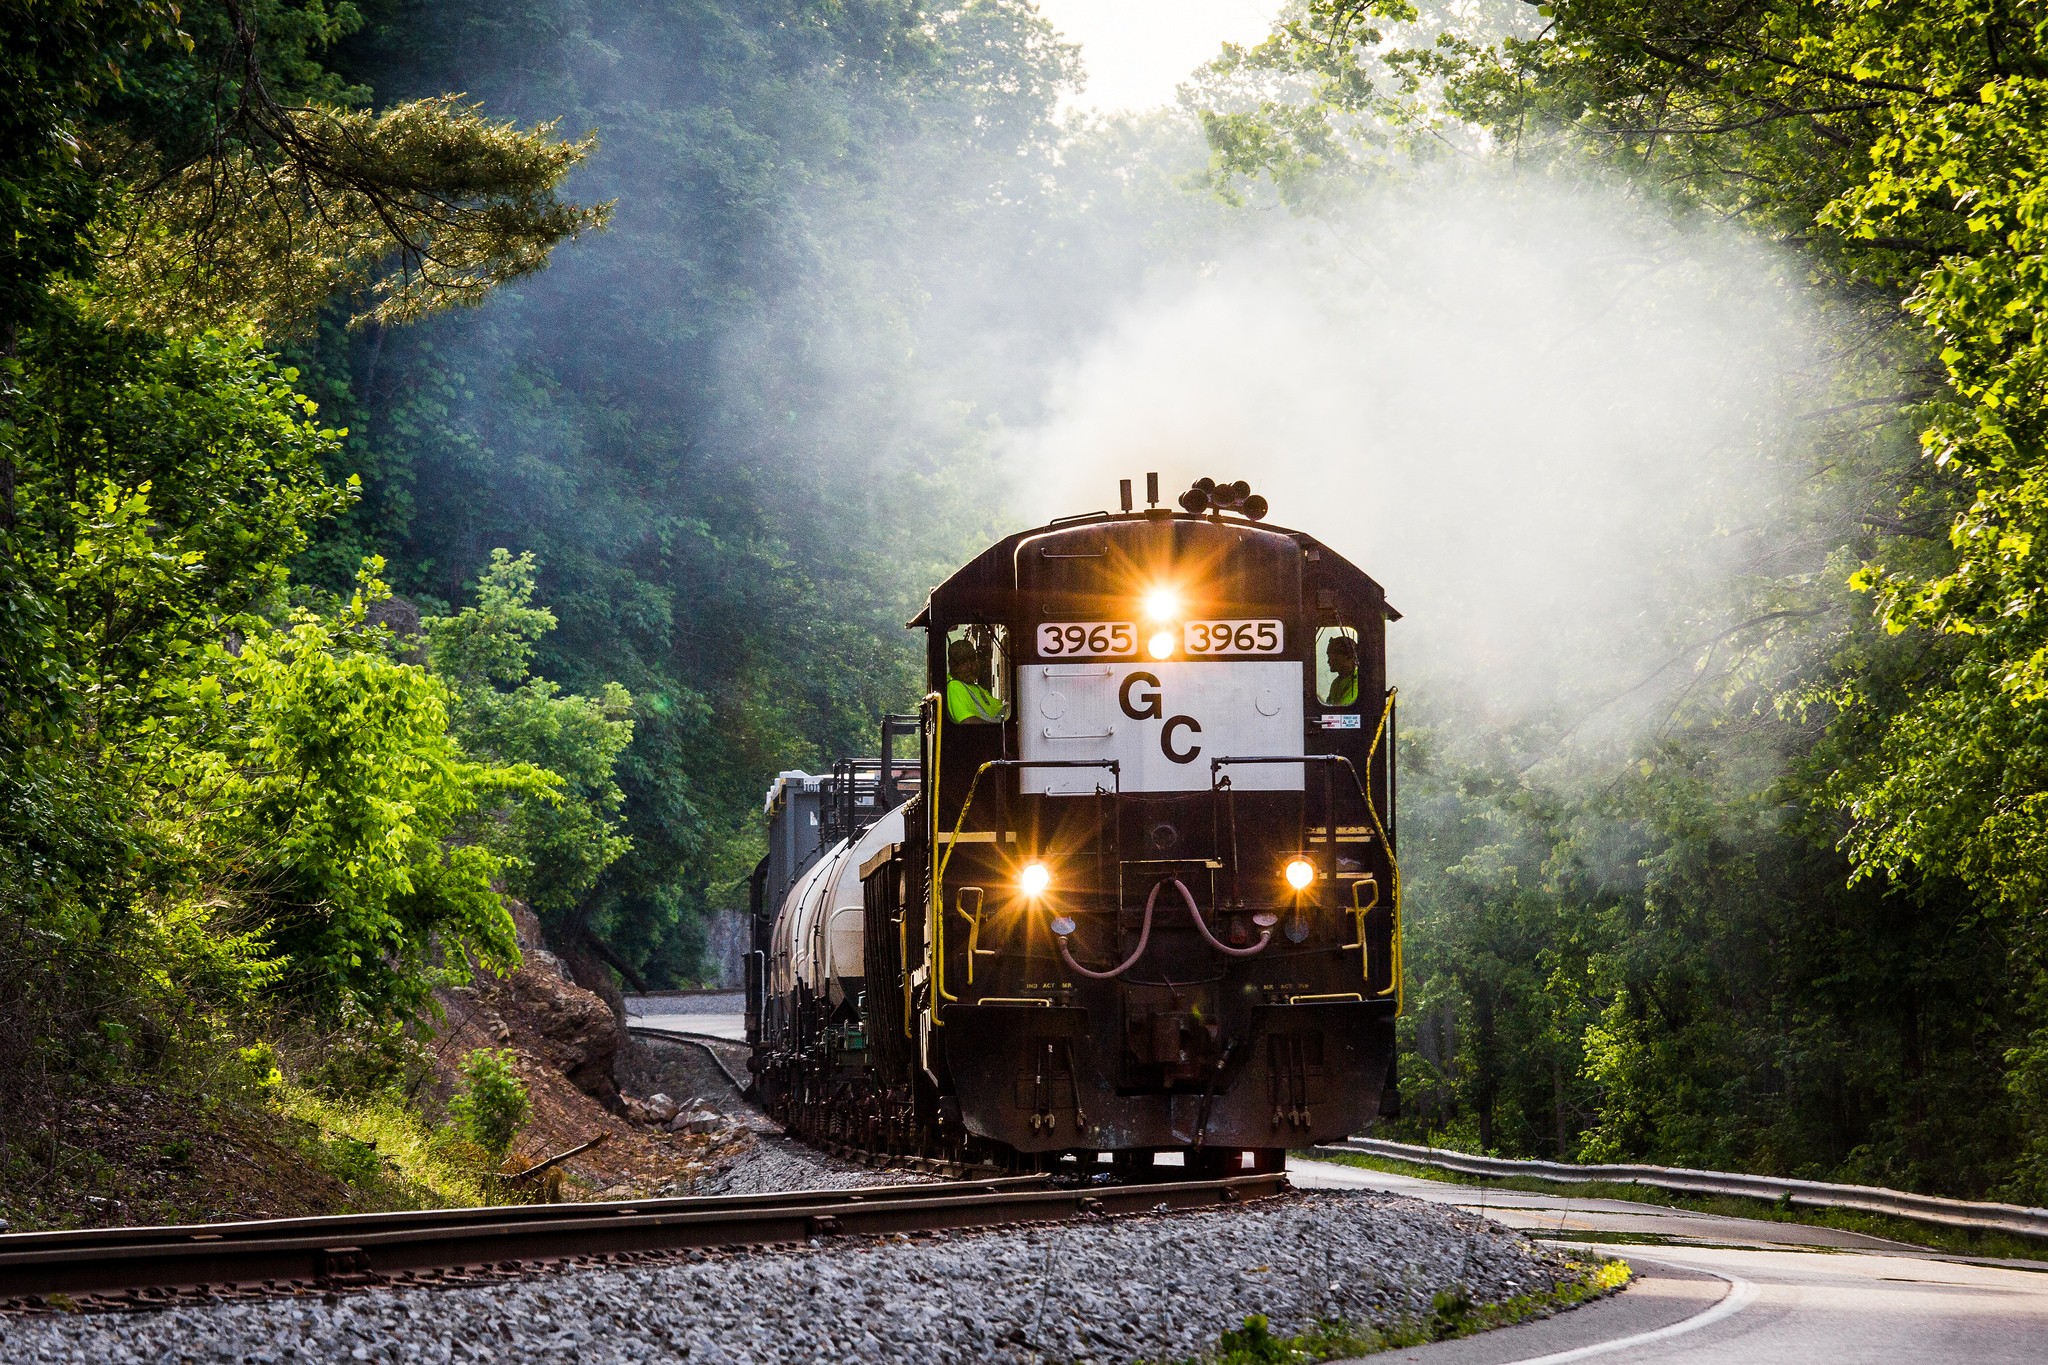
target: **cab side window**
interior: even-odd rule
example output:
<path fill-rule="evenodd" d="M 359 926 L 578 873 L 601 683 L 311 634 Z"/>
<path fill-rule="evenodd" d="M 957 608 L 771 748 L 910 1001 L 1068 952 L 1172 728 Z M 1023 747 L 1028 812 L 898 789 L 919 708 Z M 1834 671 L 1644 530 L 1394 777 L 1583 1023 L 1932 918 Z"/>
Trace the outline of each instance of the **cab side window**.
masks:
<path fill-rule="evenodd" d="M 1325 626 L 1318 629 L 1315 649 L 1316 699 L 1327 709 L 1343 710 L 1356 708 L 1360 702 L 1361 654 L 1357 629 L 1349 626 Z"/>
<path fill-rule="evenodd" d="M 956 724 L 995 724 L 1007 719 L 1010 711 L 1011 654 L 1009 632 L 1006 626 L 974 623 L 948 629 L 945 658 L 946 676 L 943 687 L 944 708 L 947 719 Z"/>

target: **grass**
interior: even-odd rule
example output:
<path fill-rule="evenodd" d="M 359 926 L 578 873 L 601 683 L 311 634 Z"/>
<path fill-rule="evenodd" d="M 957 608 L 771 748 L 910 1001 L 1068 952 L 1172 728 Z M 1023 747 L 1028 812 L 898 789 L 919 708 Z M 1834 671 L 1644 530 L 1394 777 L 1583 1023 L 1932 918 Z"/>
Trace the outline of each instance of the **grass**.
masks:
<path fill-rule="evenodd" d="M 1381 1329 L 1338 1321 L 1320 1322 L 1296 1335 L 1274 1336 L 1264 1315 L 1249 1315 L 1240 1328 L 1223 1334 L 1214 1350 L 1182 1365 L 1305 1365 L 1460 1338 L 1494 1328 L 1511 1325 L 1598 1298 L 1623 1286 L 1631 1274 L 1623 1261 L 1607 1260 L 1572 1264 L 1573 1277 L 1544 1291 L 1519 1295 L 1497 1304 L 1474 1304 L 1461 1288 L 1438 1292 L 1427 1316 Z"/>
<path fill-rule="evenodd" d="M 459 1179 L 443 1181 L 439 1192 L 414 1179 L 418 1172 L 384 1158 L 396 1120 L 373 1124 L 374 1115 L 340 1113 L 307 1097 L 222 1083 L 209 1094 L 192 1094 L 189 1088 L 100 1081 L 26 1136 L 0 1145 L 0 1216 L 16 1231 L 122 1225 L 214 1222 L 431 1206 L 462 1197 Z"/>
<path fill-rule="evenodd" d="M 342 1102 L 284 1082 L 272 1086 L 272 1098 L 281 1113 L 310 1127 L 308 1156 L 347 1183 L 365 1204 L 383 1208 L 468 1207 L 507 1202 L 491 1175 L 488 1155 L 475 1145 L 429 1125 L 392 1094 Z"/>
<path fill-rule="evenodd" d="M 1449 1171 L 1416 1163 L 1361 1153 L 1324 1151 L 1298 1153 L 1302 1157 L 1446 1183 L 1555 1195 L 1566 1198 L 1626 1200 L 1718 1216 L 1824 1227 L 1867 1235 L 1958 1255 L 2048 1261 L 2048 1241 L 2008 1233 L 1955 1228 L 1890 1215 L 1793 1205 L 1786 1199 L 1772 1201 L 1730 1196 L 1693 1195 L 1625 1182 L 1599 1181 L 1567 1182 L 1524 1176 L 1494 1178 Z"/>

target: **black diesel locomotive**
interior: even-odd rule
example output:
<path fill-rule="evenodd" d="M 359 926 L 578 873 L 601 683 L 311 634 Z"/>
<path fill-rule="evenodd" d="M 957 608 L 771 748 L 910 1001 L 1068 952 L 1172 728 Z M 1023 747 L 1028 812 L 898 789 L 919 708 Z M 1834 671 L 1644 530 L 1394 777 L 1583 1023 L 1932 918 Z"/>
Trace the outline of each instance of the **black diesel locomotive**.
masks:
<path fill-rule="evenodd" d="M 1266 505 L 1242 484 L 1196 483 L 1176 510 L 1159 506 L 1154 475 L 1147 510 L 1095 513 L 1006 537 L 936 587 L 911 627 L 926 630 L 929 691 L 918 715 L 887 719 L 880 759 L 842 762 L 829 777 L 785 772 L 768 795 L 772 848 L 755 873 L 747 1025 L 758 1098 L 796 1133 L 827 1145 L 1024 1169 L 1106 1152 L 1128 1173 L 1170 1150 L 1206 1173 L 1277 1167 L 1286 1149 L 1359 1132 L 1393 1095 L 1394 1020 L 1401 1007 L 1400 886 L 1394 846 L 1393 695 L 1385 675 L 1385 624 L 1398 618 L 1376 582 L 1308 535 L 1259 524 Z M 920 748 L 899 758 L 895 742 L 914 733 Z"/>

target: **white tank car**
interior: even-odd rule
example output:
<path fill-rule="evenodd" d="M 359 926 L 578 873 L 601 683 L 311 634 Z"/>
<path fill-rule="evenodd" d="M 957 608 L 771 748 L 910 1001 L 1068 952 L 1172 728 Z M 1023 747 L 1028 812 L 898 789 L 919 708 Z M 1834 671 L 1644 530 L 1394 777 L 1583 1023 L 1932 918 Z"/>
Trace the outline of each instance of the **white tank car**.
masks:
<path fill-rule="evenodd" d="M 782 1001 L 794 997 L 800 984 L 832 1010 L 855 999 L 864 987 L 864 893 L 860 875 L 862 866 L 881 851 L 903 842 L 904 814 L 900 806 L 886 814 L 850 844 L 843 839 L 826 850 L 810 869 L 800 876 L 781 906 L 774 922 L 767 987 L 769 998 Z"/>

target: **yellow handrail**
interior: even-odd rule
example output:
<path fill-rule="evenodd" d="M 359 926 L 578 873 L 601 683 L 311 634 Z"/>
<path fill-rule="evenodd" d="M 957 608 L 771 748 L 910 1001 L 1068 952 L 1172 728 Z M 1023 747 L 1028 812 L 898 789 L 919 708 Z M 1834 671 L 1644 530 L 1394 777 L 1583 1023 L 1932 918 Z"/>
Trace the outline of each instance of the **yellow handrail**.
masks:
<path fill-rule="evenodd" d="M 1384 708 L 1368 752 L 1365 790 L 1367 809 L 1382 845 L 1386 849 L 1392 880 L 1390 905 L 1392 918 L 1391 963 L 1392 977 L 1388 989 L 1375 994 L 1377 998 L 1395 995 L 1397 1016 L 1404 1011 L 1404 995 L 1401 911 L 1402 889 L 1398 858 L 1374 802 L 1371 790 L 1373 759 L 1385 735 L 1399 689 L 1389 687 Z M 1390 772 L 1395 756 L 1389 751 Z M 1361 942 L 1363 937 L 1361 920 Z"/>
<path fill-rule="evenodd" d="M 1365 931 L 1365 918 L 1379 903 L 1379 885 L 1373 877 L 1365 876 L 1351 882 L 1351 904 L 1349 912 L 1355 917 L 1355 928 L 1358 938 L 1356 943 L 1344 945 L 1346 949 L 1356 948 L 1362 951 L 1362 974 L 1368 981 L 1370 976 L 1369 949 Z M 1372 887 L 1373 897 L 1369 903 L 1359 904 L 1360 889 L 1365 886 Z"/>
<path fill-rule="evenodd" d="M 928 803 L 928 828 L 932 843 L 936 844 L 938 818 L 937 813 L 941 773 L 943 718 L 943 696 L 936 691 L 926 694 L 921 703 L 921 710 L 929 709 L 933 733 L 932 742 L 932 770 L 929 790 L 924 797 Z M 914 1038 L 913 1021 L 914 1007 L 913 990 L 907 958 L 908 908 L 903 906 L 899 923 L 899 961 L 902 966 L 903 1026 L 905 1039 Z M 928 978 L 930 971 L 930 946 L 928 933 L 926 946 Z"/>
<path fill-rule="evenodd" d="M 951 858 L 960 841 L 959 837 L 982 776 L 1002 760 L 990 760 L 977 768 L 943 854 L 937 859 L 932 880 L 929 920 L 936 927 L 929 936 L 928 974 L 934 985 L 934 1001 L 957 1002 L 958 998 L 946 992 L 943 982 L 943 882 Z M 934 801 L 934 846 L 937 839 L 937 805 Z M 933 1010 L 934 1027 L 941 1026 L 937 1008 Z M 938 747 L 935 739 L 934 752 L 935 768 L 938 758 Z M 972 963 L 970 955 L 969 979 L 972 984 Z M 935 775 L 933 786 L 936 793 L 937 780 Z"/>
<path fill-rule="evenodd" d="M 968 944 L 967 965 L 968 982 L 971 987 L 974 983 L 974 959 L 977 954 L 979 933 L 982 924 L 986 895 L 985 889 L 979 886 L 963 886 L 957 891 L 955 910 L 968 920 L 970 927 Z M 974 897 L 974 908 L 971 913 L 967 908 L 968 895 L 971 891 Z"/>

